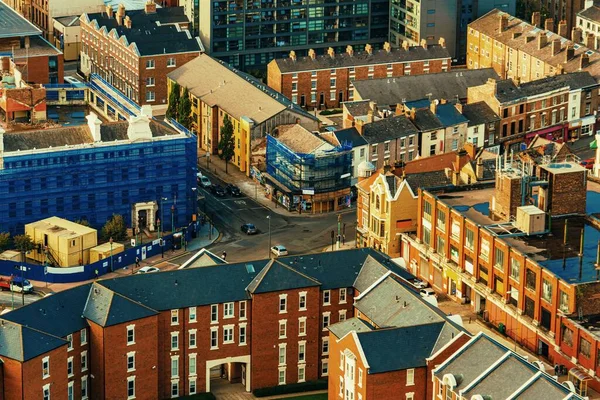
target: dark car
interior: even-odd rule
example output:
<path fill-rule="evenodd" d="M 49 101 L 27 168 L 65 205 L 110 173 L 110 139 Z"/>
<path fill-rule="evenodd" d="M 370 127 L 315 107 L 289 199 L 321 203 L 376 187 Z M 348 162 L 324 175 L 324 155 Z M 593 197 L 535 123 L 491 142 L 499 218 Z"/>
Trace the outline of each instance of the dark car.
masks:
<path fill-rule="evenodd" d="M 225 189 L 221 186 L 217 184 L 213 184 L 211 187 L 211 192 L 216 196 L 221 197 L 225 196 Z"/>
<path fill-rule="evenodd" d="M 241 191 L 236 185 L 232 184 L 228 184 L 226 187 L 227 192 L 231 195 L 237 197 L 241 196 Z"/>
<path fill-rule="evenodd" d="M 249 235 L 256 234 L 258 233 L 258 231 L 254 224 L 248 223 L 245 224 L 241 226 L 241 231 Z"/>

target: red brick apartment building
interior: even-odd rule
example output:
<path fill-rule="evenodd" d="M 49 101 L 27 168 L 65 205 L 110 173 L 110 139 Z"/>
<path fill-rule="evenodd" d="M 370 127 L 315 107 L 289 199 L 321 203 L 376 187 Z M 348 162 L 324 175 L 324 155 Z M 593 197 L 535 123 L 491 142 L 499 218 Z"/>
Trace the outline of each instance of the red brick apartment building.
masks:
<path fill-rule="evenodd" d="M 318 56 L 312 49 L 307 57 L 298 58 L 292 50 L 289 58 L 272 60 L 268 66 L 268 85 L 301 106 L 308 108 L 332 108 L 341 107 L 342 102 L 353 100 L 353 81 L 410 75 L 431 74 L 450 70 L 451 58 L 445 46 L 445 42 L 442 38 L 439 45 L 408 46 L 406 41 L 401 48 L 393 48 L 386 42 L 383 49 L 375 51 L 367 44 L 363 52 L 355 52 L 352 46 L 348 46 L 347 51 L 341 54 L 335 54 L 333 48 L 329 48 L 327 54 Z"/>
<path fill-rule="evenodd" d="M 393 263 L 385 256 L 371 249 L 355 249 L 343 251 L 197 268 L 103 280 L 57 293 L 3 315 L 0 321 L 0 356 L 1 399 L 37 400 L 42 398 L 63 399 L 77 398 L 116 399 L 163 399 L 210 391 L 211 381 L 225 379 L 245 390 L 309 381 L 328 376 L 333 367 L 329 360 L 331 340 L 328 326 L 355 317 L 355 294 L 365 292 L 380 276 L 393 274 L 396 285 L 405 285 L 413 276 Z M 379 315 L 369 312 L 369 302 L 384 293 L 374 289 L 361 312 L 380 326 L 386 326 Z M 439 311 L 433 314 L 444 332 L 462 332 L 462 328 L 445 321 Z M 411 306 L 425 307 L 417 294 L 404 287 L 403 292 Z M 387 282 L 377 287 L 386 288 Z"/>
<path fill-rule="evenodd" d="M 536 80 L 518 85 L 512 79 L 500 80 L 490 80 L 482 85 L 468 88 L 468 103 L 485 102 L 501 118 L 497 141 L 508 149 L 512 146 L 517 152 L 521 142 L 529 143 L 534 137 L 538 136 L 558 142 L 572 141 L 582 136 L 592 135 L 595 131 L 596 119 L 599 103 L 598 89 L 600 85 L 588 72 L 575 72 Z"/>
<path fill-rule="evenodd" d="M 564 150 L 564 146 L 540 139 L 537 148 L 531 147 L 512 162 L 498 169 L 495 188 L 441 194 L 419 191 L 417 235 L 402 235 L 402 255 L 410 272 L 427 281 L 437 290 L 460 302 L 465 303 L 521 345 L 555 363 L 577 368 L 574 373 L 588 379 L 591 387 L 600 388 L 600 339 L 595 332 L 600 312 L 596 298 L 599 289 L 596 265 L 600 225 L 597 218 L 586 215 L 586 171 Z"/>
<path fill-rule="evenodd" d="M 52 45 L 41 36 L 43 32 L 3 2 L 0 2 L 0 13 L 3 25 L 0 29 L 0 52 L 4 55 L 10 55 L 22 76 L 24 82 L 37 84 L 62 83 L 64 74 L 63 53 Z"/>
<path fill-rule="evenodd" d="M 148 105 L 166 106 L 168 97 L 166 76 L 169 72 L 195 58 L 204 51 L 198 38 L 191 35 L 188 29 L 190 25 L 182 7 L 157 8 L 153 2 L 147 2 L 144 10 L 134 10 L 128 11 L 121 4 L 115 13 L 111 7 L 106 7 L 106 11 L 101 13 L 84 13 L 80 18 L 82 40 L 81 61 L 81 70 L 88 76 L 93 73 L 99 75 L 139 105 Z"/>

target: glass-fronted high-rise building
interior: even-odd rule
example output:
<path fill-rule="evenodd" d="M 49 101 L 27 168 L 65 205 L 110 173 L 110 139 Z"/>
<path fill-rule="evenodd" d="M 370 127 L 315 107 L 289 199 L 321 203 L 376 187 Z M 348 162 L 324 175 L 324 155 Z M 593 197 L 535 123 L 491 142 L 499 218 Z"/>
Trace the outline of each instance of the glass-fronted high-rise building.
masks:
<path fill-rule="evenodd" d="M 306 56 L 309 49 L 313 49 L 318 53 L 325 53 L 328 47 L 332 47 L 337 51 L 344 51 L 347 45 L 361 45 L 370 44 L 375 48 L 381 47 L 388 37 L 389 13 L 389 0 L 200 0 L 199 34 L 203 44 L 209 54 L 245 71 L 263 70 L 271 59 L 284 57 L 294 50 L 298 56 Z"/>

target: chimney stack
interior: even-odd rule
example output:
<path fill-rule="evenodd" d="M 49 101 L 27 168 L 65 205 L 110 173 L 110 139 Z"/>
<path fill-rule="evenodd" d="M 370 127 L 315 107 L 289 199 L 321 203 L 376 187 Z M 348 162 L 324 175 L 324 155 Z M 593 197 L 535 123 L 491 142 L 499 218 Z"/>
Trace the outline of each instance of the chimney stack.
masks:
<path fill-rule="evenodd" d="M 316 51 L 315 53 L 314 49 L 310 49 L 308 52 L 308 56 L 313 60 L 317 59 L 316 58 Z"/>
<path fill-rule="evenodd" d="M 583 53 L 580 58 L 580 69 L 582 69 L 586 68 L 589 64 L 589 57 L 587 54 Z"/>
<path fill-rule="evenodd" d="M 118 25 L 120 26 L 123 24 L 123 20 L 125 16 L 125 7 L 122 3 L 120 4 L 119 4 L 116 15 L 116 20 Z"/>
<path fill-rule="evenodd" d="M 579 28 L 573 28 L 572 31 L 571 36 L 571 40 L 576 43 L 582 43 L 582 30 Z"/>
<path fill-rule="evenodd" d="M 585 47 L 590 48 L 588 49 L 594 50 L 595 48 L 595 35 L 592 33 L 587 33 L 585 40 Z"/>
<path fill-rule="evenodd" d="M 549 31 L 554 32 L 554 19 L 552 18 L 547 18 L 545 21 L 545 30 Z"/>
<path fill-rule="evenodd" d="M 415 120 L 416 116 L 416 107 L 415 109 L 414 107 L 410 109 L 409 118 L 413 121 Z"/>
<path fill-rule="evenodd" d="M 391 51 L 391 44 L 389 42 L 385 42 L 383 46 L 383 48 L 386 52 L 387 53 L 389 54 Z"/>
<path fill-rule="evenodd" d="M 565 62 L 567 62 L 571 60 L 574 56 L 574 49 L 573 45 L 568 45 L 566 50 L 565 57 Z"/>
<path fill-rule="evenodd" d="M 542 50 L 541 49 L 546 46 L 548 39 L 546 32 L 542 31 L 541 30 L 538 34 L 538 50 Z"/>
<path fill-rule="evenodd" d="M 486 85 L 490 86 L 492 89 L 492 94 L 495 95 L 496 95 L 497 91 L 497 83 L 496 79 L 492 78 L 488 78 Z"/>
<path fill-rule="evenodd" d="M 427 49 L 427 43 L 426 39 L 421 39 L 420 43 L 421 47 L 424 47 L 422 48 Z"/>
<path fill-rule="evenodd" d="M 508 26 L 508 16 L 504 14 L 502 16 L 501 14 L 500 20 L 499 31 L 502 32 L 506 31 Z"/>
<path fill-rule="evenodd" d="M 434 114 L 436 114 L 437 110 L 437 105 L 438 107 L 439 101 L 436 99 L 432 101 L 430 101 L 430 111 Z"/>
<path fill-rule="evenodd" d="M 565 20 L 561 20 L 558 25 L 558 29 L 557 31 L 558 35 L 562 37 L 567 38 L 568 32 L 567 23 Z"/>
<path fill-rule="evenodd" d="M 148 0 L 146 1 L 144 9 L 146 14 L 152 14 L 156 13 L 156 5 L 153 0 Z"/>
<path fill-rule="evenodd" d="M 132 22 L 129 16 L 125 16 L 124 23 L 124 24 L 127 29 L 131 29 L 132 25 Z"/>
<path fill-rule="evenodd" d="M 327 51 L 327 53 L 331 58 L 335 58 L 335 50 L 331 47 L 329 47 Z"/>
<path fill-rule="evenodd" d="M 105 10 L 107 17 L 111 19 L 113 18 L 113 11 L 112 6 L 108 5 L 106 5 Z"/>
<path fill-rule="evenodd" d="M 438 42 L 438 43 L 442 48 L 446 48 L 446 42 L 445 38 L 441 37 L 440 38 Z"/>
<path fill-rule="evenodd" d="M 367 115 L 367 122 L 369 123 L 373 123 L 374 121 L 374 114 L 373 110 L 369 109 Z"/>
<path fill-rule="evenodd" d="M 552 42 L 552 55 L 554 56 L 558 54 L 560 52 L 561 48 L 561 43 L 560 39 L 554 39 Z"/>
<path fill-rule="evenodd" d="M 290 59 L 294 62 L 298 59 L 297 58 L 295 51 L 291 50 L 293 51 L 290 51 L 289 55 Z"/>
<path fill-rule="evenodd" d="M 539 28 L 541 27 L 541 16 L 540 12 L 536 12 L 538 11 L 532 13 L 532 15 L 531 24 Z"/>
<path fill-rule="evenodd" d="M 408 41 L 404 40 L 402 43 L 402 48 L 406 51 L 410 50 L 409 49 L 409 45 Z"/>
<path fill-rule="evenodd" d="M 391 165 L 386 161 L 383 167 L 383 173 L 386 174 L 390 173 L 392 169 Z"/>
<path fill-rule="evenodd" d="M 483 180 L 484 172 L 483 162 L 482 158 L 478 158 L 477 160 L 476 167 L 476 172 L 475 170 L 477 180 Z"/>
<path fill-rule="evenodd" d="M 90 112 L 86 117 L 88 126 L 92 135 L 94 142 L 100 142 L 101 140 L 101 127 L 102 123 L 101 121 L 94 112 Z"/>
<path fill-rule="evenodd" d="M 346 52 L 351 58 L 354 54 L 353 46 L 349 45 L 346 48 Z"/>
<path fill-rule="evenodd" d="M 365 52 L 366 52 L 370 55 L 372 55 L 373 50 L 371 45 L 370 44 L 366 44 L 365 47 Z"/>

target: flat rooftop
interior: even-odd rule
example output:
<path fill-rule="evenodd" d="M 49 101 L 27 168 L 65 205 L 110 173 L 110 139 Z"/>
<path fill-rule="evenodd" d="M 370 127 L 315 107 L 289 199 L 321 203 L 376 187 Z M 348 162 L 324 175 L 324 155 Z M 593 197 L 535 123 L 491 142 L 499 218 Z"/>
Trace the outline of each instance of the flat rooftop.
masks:
<path fill-rule="evenodd" d="M 549 233 L 540 235 L 503 237 L 499 236 L 504 242 L 545 268 L 566 282 L 573 284 L 579 284 L 592 282 L 600 280 L 600 270 L 595 269 L 600 234 L 600 192 L 588 189 L 587 196 L 587 209 L 588 217 L 579 216 L 559 217 L 552 219 Z M 498 224 L 502 222 L 492 219 L 489 214 L 490 199 L 494 192 L 493 188 L 486 189 L 456 192 L 438 195 L 438 199 L 473 222 L 483 226 Z M 579 257 L 582 232 L 583 230 L 583 255 Z M 565 223 L 567 227 L 567 239 L 565 244 L 564 239 Z M 593 221 L 599 222 L 594 225 Z"/>
<path fill-rule="evenodd" d="M 50 56 L 62 54 L 62 52 L 40 36 L 33 36 L 29 37 L 29 42 L 30 44 L 29 49 L 23 48 L 22 49 L 19 37 L 3 38 L 0 35 L 0 53 L 12 53 L 18 63 L 27 58 L 27 57 L 44 56 Z"/>
<path fill-rule="evenodd" d="M 43 32 L 2 1 L 0 0 L 0 38 L 15 37 L 39 35 Z"/>

